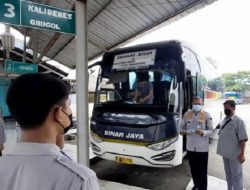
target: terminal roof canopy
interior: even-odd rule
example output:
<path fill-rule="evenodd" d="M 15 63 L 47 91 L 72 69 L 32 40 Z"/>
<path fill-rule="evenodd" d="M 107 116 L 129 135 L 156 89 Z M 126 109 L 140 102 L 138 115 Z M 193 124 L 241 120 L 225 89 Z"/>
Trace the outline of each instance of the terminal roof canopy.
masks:
<path fill-rule="evenodd" d="M 139 36 L 147 31 L 151 31 L 157 28 L 156 26 L 163 26 L 183 17 L 214 2 L 215 0 L 88 0 L 88 55 L 89 60 L 93 59 L 107 51 L 120 46 L 132 39 Z M 38 30 L 38 51 L 42 54 L 71 68 L 75 68 L 76 63 L 75 48 L 75 36 L 51 32 L 43 30 Z M 74 10 L 75 0 L 30 0 L 30 1 L 49 5 L 70 10 Z M 30 28 L 25 29 L 20 27 L 21 28 L 16 28 L 23 33 L 27 32 L 27 35 L 31 37 L 29 45 L 32 49 L 32 39 L 31 35 L 32 29 Z"/>

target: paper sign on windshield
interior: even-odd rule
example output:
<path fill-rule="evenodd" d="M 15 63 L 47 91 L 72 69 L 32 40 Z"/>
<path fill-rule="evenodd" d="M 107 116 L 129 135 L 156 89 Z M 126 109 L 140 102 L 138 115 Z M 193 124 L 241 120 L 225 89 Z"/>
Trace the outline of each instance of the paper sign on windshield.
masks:
<path fill-rule="evenodd" d="M 151 65 L 154 65 L 155 60 L 156 50 L 154 49 L 150 50 L 142 51 L 126 53 L 117 55 L 114 57 L 113 70 L 129 70 L 138 69 L 147 68 Z"/>

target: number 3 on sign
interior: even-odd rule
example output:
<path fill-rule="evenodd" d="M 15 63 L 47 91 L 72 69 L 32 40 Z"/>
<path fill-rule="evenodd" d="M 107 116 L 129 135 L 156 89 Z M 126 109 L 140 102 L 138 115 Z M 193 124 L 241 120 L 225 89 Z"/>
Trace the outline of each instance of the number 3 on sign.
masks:
<path fill-rule="evenodd" d="M 8 13 L 5 13 L 4 16 L 10 18 L 16 17 L 15 16 L 15 11 L 14 13 L 15 8 L 12 4 L 8 3 L 3 4 L 7 7 L 7 9 Z"/>

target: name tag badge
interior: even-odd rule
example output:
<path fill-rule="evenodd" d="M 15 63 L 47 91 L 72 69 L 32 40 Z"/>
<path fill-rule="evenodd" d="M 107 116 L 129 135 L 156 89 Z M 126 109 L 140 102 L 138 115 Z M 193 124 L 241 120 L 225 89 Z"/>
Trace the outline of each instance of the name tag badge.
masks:
<path fill-rule="evenodd" d="M 202 124 L 204 124 L 206 122 L 202 120 L 197 121 Z"/>

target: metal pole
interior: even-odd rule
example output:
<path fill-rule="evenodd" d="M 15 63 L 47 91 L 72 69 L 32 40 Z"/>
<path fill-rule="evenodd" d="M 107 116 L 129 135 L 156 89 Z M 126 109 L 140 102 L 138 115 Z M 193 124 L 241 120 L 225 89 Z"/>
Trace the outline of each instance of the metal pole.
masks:
<path fill-rule="evenodd" d="M 76 91 L 77 105 L 77 143 L 78 147 L 77 150 L 78 156 L 77 158 L 79 163 L 89 166 L 89 128 L 88 105 L 88 70 L 87 39 L 87 0 L 77 0 L 75 5 L 76 11 L 76 55 L 77 59 L 76 68 L 76 79 L 77 87 Z"/>
<path fill-rule="evenodd" d="M 37 51 L 38 53 L 37 48 L 38 48 L 37 45 L 37 31 L 38 30 L 34 29 L 32 31 L 32 39 L 33 53 L 33 63 L 35 64 L 38 57 Z"/>
<path fill-rule="evenodd" d="M 5 31 L 6 33 L 10 33 L 10 26 L 9 25 L 5 25 Z M 8 49 L 6 49 L 6 59 L 9 59 L 10 57 L 10 50 Z"/>
<path fill-rule="evenodd" d="M 26 42 L 27 32 L 27 28 L 25 31 L 23 45 L 23 62 L 26 62 L 26 56 L 27 46 Z"/>
<path fill-rule="evenodd" d="M 10 26 L 9 25 L 5 25 L 5 32 L 11 33 L 10 32 Z"/>

